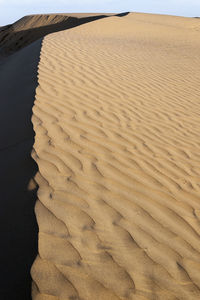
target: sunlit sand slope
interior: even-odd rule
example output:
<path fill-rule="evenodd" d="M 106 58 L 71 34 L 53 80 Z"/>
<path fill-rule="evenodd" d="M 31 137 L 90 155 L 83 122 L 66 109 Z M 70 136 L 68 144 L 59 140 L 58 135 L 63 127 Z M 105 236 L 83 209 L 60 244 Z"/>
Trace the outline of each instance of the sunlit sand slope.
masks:
<path fill-rule="evenodd" d="M 39 226 L 39 254 L 32 268 L 33 288 L 33 300 L 117 300 L 121 299 L 144 300 L 195 300 L 200 299 L 200 128 L 200 90 L 199 86 L 200 70 L 200 42 L 199 35 L 200 24 L 198 20 L 165 16 L 157 16 L 141 14 L 130 14 L 122 18 L 113 17 L 97 21 L 66 31 L 49 35 L 44 39 L 39 66 L 39 85 L 37 89 L 32 121 L 36 135 L 33 154 L 39 168 L 36 178 L 39 187 L 36 213 Z"/>

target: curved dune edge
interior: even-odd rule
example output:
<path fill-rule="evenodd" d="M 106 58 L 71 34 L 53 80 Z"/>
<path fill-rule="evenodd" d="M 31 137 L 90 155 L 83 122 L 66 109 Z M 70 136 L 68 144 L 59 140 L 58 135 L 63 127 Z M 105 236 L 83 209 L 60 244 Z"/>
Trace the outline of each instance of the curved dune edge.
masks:
<path fill-rule="evenodd" d="M 6 56 L 11 54 L 29 45 L 35 41 L 53 32 L 57 32 L 63 30 L 69 29 L 80 25 L 100 19 L 115 15 L 119 17 L 126 15 L 128 12 L 124 13 L 116 14 L 102 14 L 98 13 L 94 14 L 85 13 L 75 14 L 77 13 L 67 14 L 43 14 L 29 15 L 24 17 L 12 24 L 6 26 L 0 27 L 0 54 Z"/>
<path fill-rule="evenodd" d="M 32 155 L 38 165 L 39 171 L 35 177 L 39 186 L 36 213 L 39 226 L 39 254 L 32 267 L 33 289 L 33 300 L 56 300 L 61 299 L 108 300 L 115 299 L 154 300 L 200 299 L 200 238 L 200 196 L 199 126 L 199 57 L 200 43 L 198 36 L 196 20 L 166 16 L 156 16 L 140 14 L 131 14 L 122 18 L 113 17 L 47 36 L 43 41 L 39 70 L 39 85 L 37 89 L 32 121 L 36 135 Z"/>

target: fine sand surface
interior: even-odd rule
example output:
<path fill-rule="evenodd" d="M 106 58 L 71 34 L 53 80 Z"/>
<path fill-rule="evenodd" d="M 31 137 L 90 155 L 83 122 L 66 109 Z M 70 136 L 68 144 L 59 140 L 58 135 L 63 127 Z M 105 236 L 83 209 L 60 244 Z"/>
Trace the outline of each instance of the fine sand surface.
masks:
<path fill-rule="evenodd" d="M 123 300 L 127 299 L 142 300 L 200 300 L 200 133 L 200 90 L 199 86 L 200 74 L 200 22 L 196 19 L 132 13 L 121 18 L 111 17 L 100 20 L 68 30 L 48 35 L 43 41 L 39 66 L 39 84 L 37 88 L 32 120 L 36 134 L 32 155 L 39 168 L 36 179 L 39 186 L 37 203 L 35 208 L 39 229 L 39 254 L 32 267 L 33 289 L 33 300 Z"/>

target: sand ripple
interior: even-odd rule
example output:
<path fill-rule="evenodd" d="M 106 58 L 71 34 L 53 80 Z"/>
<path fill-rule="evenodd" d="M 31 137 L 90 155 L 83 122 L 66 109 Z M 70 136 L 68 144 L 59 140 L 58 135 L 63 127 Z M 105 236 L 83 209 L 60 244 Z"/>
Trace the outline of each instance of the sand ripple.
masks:
<path fill-rule="evenodd" d="M 34 283 L 33 299 L 42 300 L 74 299 L 89 300 L 117 300 L 121 299 L 146 300 L 200 299 L 200 200 L 200 180 L 199 63 L 200 42 L 197 27 L 197 20 L 155 15 L 130 14 L 122 18 L 113 17 L 86 24 L 80 27 L 50 35 L 44 39 L 39 67 L 39 85 L 36 92 L 33 120 L 36 136 L 33 154 L 40 170 L 36 177 L 39 188 L 36 213 L 40 231 L 39 236 L 39 254 L 32 268 L 32 275 Z"/>

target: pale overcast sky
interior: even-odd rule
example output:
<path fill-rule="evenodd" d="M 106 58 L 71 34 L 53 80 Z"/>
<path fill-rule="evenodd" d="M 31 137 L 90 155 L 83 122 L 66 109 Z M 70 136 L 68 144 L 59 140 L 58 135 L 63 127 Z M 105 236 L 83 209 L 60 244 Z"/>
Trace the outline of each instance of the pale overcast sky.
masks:
<path fill-rule="evenodd" d="M 192 17 L 196 16 L 200 16 L 200 0 L 0 0 L 0 26 L 12 23 L 25 15 L 32 14 L 42 13 L 71 12 L 120 12 L 131 11 L 153 13 L 167 14 Z"/>

